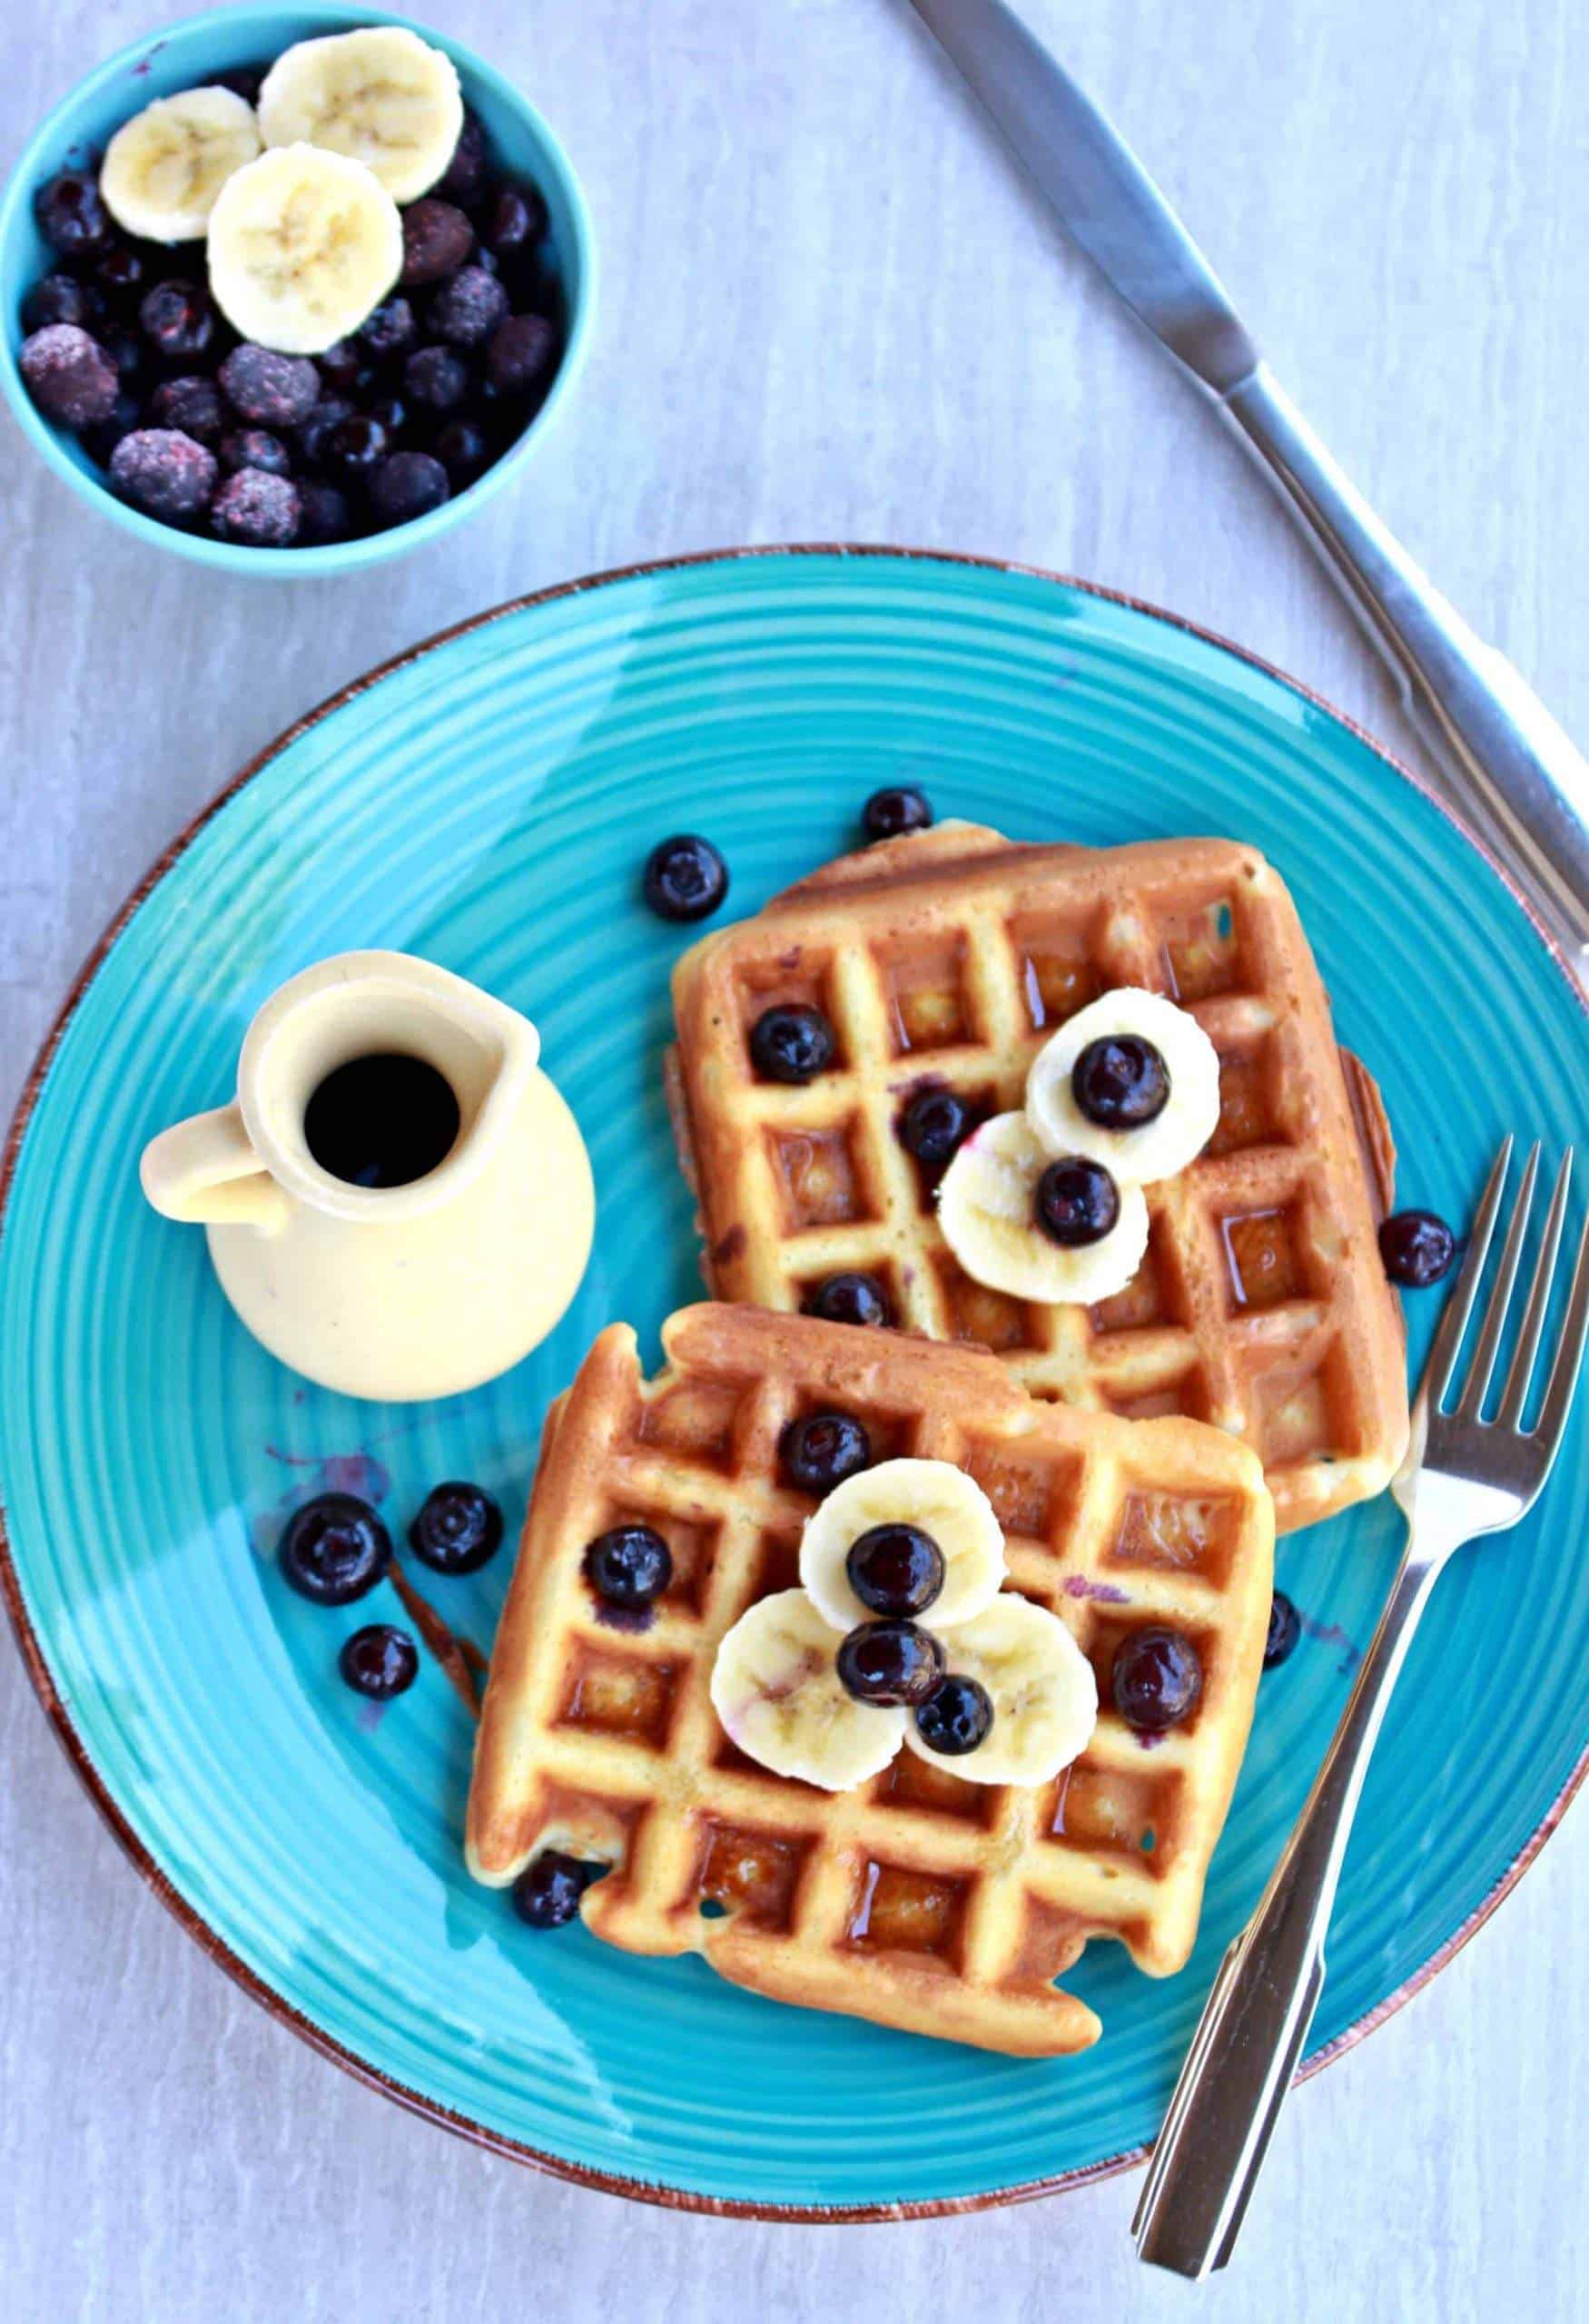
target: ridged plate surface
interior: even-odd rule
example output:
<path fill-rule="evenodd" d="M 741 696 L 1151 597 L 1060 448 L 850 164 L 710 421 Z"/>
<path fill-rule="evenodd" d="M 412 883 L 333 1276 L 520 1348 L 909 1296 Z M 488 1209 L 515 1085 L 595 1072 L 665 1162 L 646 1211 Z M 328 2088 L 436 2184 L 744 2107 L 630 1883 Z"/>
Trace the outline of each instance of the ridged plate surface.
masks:
<path fill-rule="evenodd" d="M 195 834 L 125 921 L 66 1022 L 22 1137 L 0 1243 L 0 1468 L 15 1597 L 66 1736 L 128 1837 L 267 1997 L 403 2093 L 561 2166 L 682 2200 L 841 2208 L 971 2201 L 1094 2168 L 1151 2137 L 1219 1955 L 1253 1901 L 1305 1792 L 1389 1581 L 1399 1522 L 1386 1502 L 1282 1544 L 1279 1572 L 1309 1621 L 1292 1663 L 1268 1677 L 1192 1965 L 1160 1984 L 1097 1946 L 1072 1979 L 1105 2022 L 1100 2046 L 1071 2063 L 1016 2063 L 777 2006 L 721 1984 L 700 1963 L 638 1961 L 572 1931 L 536 1936 L 465 1876 L 457 1849 L 472 1730 L 434 1663 L 400 1702 L 372 1714 L 335 1677 L 339 1641 L 364 1620 L 402 1618 L 390 1592 L 330 1614 L 292 1597 L 271 1562 L 283 1512 L 328 1479 L 377 1492 L 396 1529 L 439 1476 L 472 1475 L 499 1493 L 517 1529 L 542 1413 L 601 1324 L 627 1316 L 652 1354 L 659 1319 L 698 1291 L 690 1204 L 676 1167 L 659 1084 L 670 965 L 684 941 L 637 902 L 643 851 L 667 830 L 705 829 L 729 857 L 736 912 L 852 842 L 859 803 L 880 783 L 924 782 L 938 807 L 1031 839 L 1233 833 L 1264 848 L 1291 884 L 1335 1000 L 1339 1032 L 1379 1076 L 1401 1143 L 1404 1195 L 1461 1219 L 1505 1127 L 1583 1139 L 1586 1123 L 1584 1018 L 1519 905 L 1440 811 L 1335 715 L 1259 667 L 1171 622 L 1045 578 L 932 557 L 819 553 L 718 560 L 632 575 L 503 612 L 410 657 L 288 736 Z M 411 949 L 488 986 L 530 1014 L 593 1151 L 600 1206 L 595 1258 L 570 1316 L 546 1347 L 489 1389 L 433 1407 L 375 1408 L 307 1388 L 236 1324 L 209 1274 L 201 1235 L 156 1219 L 137 1192 L 137 1153 L 155 1129 L 229 1096 L 241 1034 L 264 995 L 314 958 L 366 944 Z M 1465 1558 L 1442 1585 L 1390 1714 L 1346 1871 L 1316 2043 L 1334 2044 L 1435 1963 L 1543 1834 L 1584 1750 L 1589 1624 L 1589 1464 L 1582 1432 L 1532 1521 Z M 488 1641 L 509 1573 L 509 1556 L 432 1594 L 459 1627 Z M 1412 1302 L 1415 1357 L 1433 1319 Z"/>

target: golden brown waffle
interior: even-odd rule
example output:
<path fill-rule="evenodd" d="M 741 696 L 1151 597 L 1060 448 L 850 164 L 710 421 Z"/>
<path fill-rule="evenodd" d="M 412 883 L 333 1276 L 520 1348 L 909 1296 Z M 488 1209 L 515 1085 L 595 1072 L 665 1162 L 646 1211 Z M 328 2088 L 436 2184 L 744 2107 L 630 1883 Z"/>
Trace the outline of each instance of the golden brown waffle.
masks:
<path fill-rule="evenodd" d="M 1100 2030 L 1091 2009 L 1053 1984 L 1095 1934 L 1118 1935 L 1144 1970 L 1165 1974 L 1184 1963 L 1249 1725 L 1272 1592 L 1272 1508 L 1256 1457 L 1224 1434 L 1179 1418 L 1135 1424 L 1031 1400 L 986 1353 L 724 1305 L 682 1310 L 664 1327 L 666 1368 L 646 1383 L 627 1326 L 607 1329 L 549 1418 L 519 1556 L 491 1661 L 468 1813 L 467 1857 L 477 1878 L 501 1885 L 546 1847 L 611 1863 L 580 1907 L 596 1935 L 640 1954 L 700 1952 L 723 1976 L 772 1996 L 1012 2053 L 1051 2055 L 1087 2046 Z M 1088 1751 L 1053 1783 L 1024 1788 L 971 1784 L 903 1749 L 875 1780 L 839 1796 L 768 1772 L 739 1752 L 718 1724 L 707 1691 L 716 1645 L 748 1604 L 796 1582 L 798 1539 L 814 1502 L 785 1483 L 777 1462 L 781 1431 L 799 1413 L 839 1407 L 864 1422 L 874 1460 L 906 1454 L 953 1460 L 982 1483 L 1006 1528 L 1012 1586 L 1060 1613 L 1096 1666 L 1103 1709 Z M 1149 1748 L 1109 1707 L 1110 1661 L 1126 1630 L 1160 1621 L 1185 1631 L 1198 1647 L 1205 1684 L 1194 1714 Z M 606 1616 L 581 1572 L 586 1542 L 623 1521 L 644 1521 L 670 1542 L 675 1577 L 651 1618 Z"/>
<path fill-rule="evenodd" d="M 934 1337 L 986 1344 L 1033 1393 L 1130 1417 L 1185 1413 L 1239 1433 L 1264 1460 L 1282 1531 L 1312 1521 L 1384 1488 L 1406 1444 L 1407 1412 L 1400 1315 L 1378 1257 L 1365 1144 L 1383 1164 L 1394 1156 L 1372 1081 L 1357 1074 L 1356 1120 L 1320 981 L 1288 892 L 1254 849 L 1218 839 L 1153 842 L 1105 851 L 1013 844 L 981 827 L 950 823 L 846 857 L 685 954 L 673 979 L 679 1044 L 668 1068 L 676 1122 L 699 1198 L 707 1285 L 720 1298 L 798 1310 L 828 1275 L 858 1268 L 879 1278 L 898 1324 Z M 1151 1242 L 1140 1274 L 1122 1293 L 1092 1309 L 1026 1304 L 973 1282 L 956 1264 L 937 1226 L 932 1184 L 895 1134 L 904 1106 L 924 1082 L 952 1085 L 981 1115 L 1019 1107 L 1031 1059 L 1057 1025 L 1100 991 L 1121 985 L 1168 993 L 1198 1018 L 1221 1057 L 1221 1118 L 1208 1150 L 1179 1177 L 1148 1189 Z M 750 1062 L 747 1033 L 763 1009 L 787 1000 L 820 1006 L 836 1029 L 835 1066 L 804 1088 L 761 1081 Z"/>

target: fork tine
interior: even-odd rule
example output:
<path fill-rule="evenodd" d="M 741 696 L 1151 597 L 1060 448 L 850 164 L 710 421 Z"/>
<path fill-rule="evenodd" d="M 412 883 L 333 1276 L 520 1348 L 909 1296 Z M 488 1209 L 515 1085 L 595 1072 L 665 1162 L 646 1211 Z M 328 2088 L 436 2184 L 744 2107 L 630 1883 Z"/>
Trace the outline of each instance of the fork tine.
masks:
<path fill-rule="evenodd" d="M 1502 1403 L 1495 1419 L 1498 1426 L 1516 1430 L 1531 1380 L 1549 1302 L 1572 1179 L 1574 1152 L 1570 1145 L 1564 1151 L 1554 1189 L 1520 1335 L 1505 1382 Z"/>
<path fill-rule="evenodd" d="M 1446 1392 L 1476 1299 L 1488 1251 L 1493 1228 L 1514 1146 L 1513 1137 L 1508 1133 L 1497 1155 L 1471 1231 L 1468 1248 L 1455 1287 L 1443 1310 L 1426 1367 L 1420 1393 L 1430 1410 L 1437 1409 Z"/>
<path fill-rule="evenodd" d="M 1589 1328 L 1589 1222 L 1587 1218 L 1580 1236 L 1568 1308 L 1540 1414 L 1534 1434 L 1545 1449 L 1547 1472 L 1564 1436 Z"/>
<path fill-rule="evenodd" d="M 1456 1410 L 1459 1416 L 1470 1420 L 1478 1419 L 1493 1375 L 1521 1256 L 1537 1170 L 1541 1145 L 1536 1139 L 1529 1153 L 1505 1239 L 1497 1273 L 1485 1313 L 1481 1333 L 1472 1365 Z"/>

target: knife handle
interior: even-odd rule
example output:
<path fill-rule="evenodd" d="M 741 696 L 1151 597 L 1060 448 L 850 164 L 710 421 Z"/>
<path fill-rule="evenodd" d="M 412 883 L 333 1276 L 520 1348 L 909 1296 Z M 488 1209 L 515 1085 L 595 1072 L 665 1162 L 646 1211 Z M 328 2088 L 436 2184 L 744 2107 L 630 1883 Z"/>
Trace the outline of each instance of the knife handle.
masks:
<path fill-rule="evenodd" d="M 1579 983 L 1589 989 L 1589 765 L 1507 659 L 1475 634 L 1378 518 L 1262 361 L 1250 375 L 1218 400 L 1240 438 L 1260 459 L 1399 682 L 1446 772 L 1453 801 L 1483 841 L 1508 866 L 1540 909 Z"/>

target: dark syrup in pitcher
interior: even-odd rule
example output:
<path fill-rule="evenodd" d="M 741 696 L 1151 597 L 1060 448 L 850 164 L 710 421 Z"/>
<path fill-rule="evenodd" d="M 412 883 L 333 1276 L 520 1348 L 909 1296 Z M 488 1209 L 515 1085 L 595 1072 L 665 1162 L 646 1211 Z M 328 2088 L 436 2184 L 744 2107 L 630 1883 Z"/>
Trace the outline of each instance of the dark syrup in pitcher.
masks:
<path fill-rule="evenodd" d="M 443 1074 L 420 1058 L 399 1053 L 377 1053 L 351 1059 L 330 1072 L 311 1096 L 304 1115 L 304 1135 L 311 1157 L 325 1172 L 349 1184 L 370 1189 L 389 1189 L 410 1184 L 436 1169 L 452 1149 L 461 1124 L 455 1092 Z"/>

